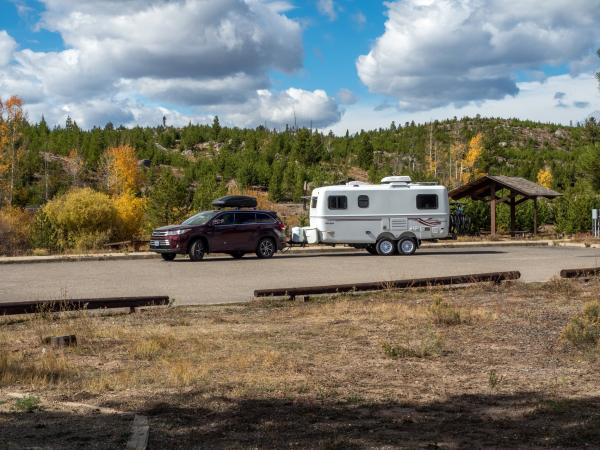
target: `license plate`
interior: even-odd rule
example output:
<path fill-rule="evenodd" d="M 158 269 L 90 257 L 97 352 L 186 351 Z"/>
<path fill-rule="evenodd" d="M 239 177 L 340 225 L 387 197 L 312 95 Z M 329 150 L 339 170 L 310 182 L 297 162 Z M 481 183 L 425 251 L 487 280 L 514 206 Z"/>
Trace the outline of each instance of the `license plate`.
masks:
<path fill-rule="evenodd" d="M 159 247 L 160 245 L 158 240 L 154 240 L 150 242 L 150 245 L 155 247 Z"/>

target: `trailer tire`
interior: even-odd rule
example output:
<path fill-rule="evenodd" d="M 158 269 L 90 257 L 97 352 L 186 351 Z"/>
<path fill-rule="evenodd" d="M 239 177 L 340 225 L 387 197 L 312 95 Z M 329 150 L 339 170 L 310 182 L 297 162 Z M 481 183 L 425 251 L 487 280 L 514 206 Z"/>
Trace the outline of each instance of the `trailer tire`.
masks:
<path fill-rule="evenodd" d="M 375 244 L 369 244 L 366 248 L 367 251 L 372 255 L 376 255 L 378 254 L 377 249 Z"/>
<path fill-rule="evenodd" d="M 376 245 L 376 248 L 378 255 L 385 256 L 389 256 L 393 255 L 396 251 L 396 242 L 391 239 L 386 237 L 379 240 Z"/>
<path fill-rule="evenodd" d="M 399 240 L 397 244 L 397 249 L 399 254 L 407 256 L 413 255 L 417 249 L 418 245 L 416 240 L 412 238 L 404 238 Z"/>

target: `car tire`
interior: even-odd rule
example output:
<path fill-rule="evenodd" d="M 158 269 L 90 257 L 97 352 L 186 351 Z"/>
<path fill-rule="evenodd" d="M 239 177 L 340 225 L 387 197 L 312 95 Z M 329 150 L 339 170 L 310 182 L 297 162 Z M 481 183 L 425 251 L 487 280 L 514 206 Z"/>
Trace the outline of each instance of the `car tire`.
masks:
<path fill-rule="evenodd" d="M 263 238 L 259 240 L 256 251 L 256 254 L 258 257 L 263 259 L 272 257 L 276 251 L 275 241 L 271 238 Z"/>
<path fill-rule="evenodd" d="M 389 256 L 393 255 L 396 251 L 396 245 L 395 241 L 389 238 L 382 238 L 377 242 L 376 246 L 377 254 L 383 256 Z"/>
<path fill-rule="evenodd" d="M 233 257 L 235 259 L 239 259 L 243 258 L 245 254 L 244 252 L 239 252 L 240 251 L 236 252 L 232 252 L 228 254 Z"/>
<path fill-rule="evenodd" d="M 161 253 L 161 256 L 163 260 L 168 261 L 172 261 L 175 259 L 176 255 L 175 253 Z"/>
<path fill-rule="evenodd" d="M 194 241 L 193 241 L 188 250 L 188 254 L 191 261 L 199 261 L 203 259 L 205 252 L 204 243 L 199 239 Z"/>
<path fill-rule="evenodd" d="M 402 255 L 409 256 L 414 254 L 418 246 L 417 241 L 412 238 L 404 238 L 399 241 L 397 245 L 398 253 Z"/>
<path fill-rule="evenodd" d="M 377 249 L 375 244 L 371 244 L 367 246 L 366 249 L 371 255 L 376 255 L 378 254 Z"/>

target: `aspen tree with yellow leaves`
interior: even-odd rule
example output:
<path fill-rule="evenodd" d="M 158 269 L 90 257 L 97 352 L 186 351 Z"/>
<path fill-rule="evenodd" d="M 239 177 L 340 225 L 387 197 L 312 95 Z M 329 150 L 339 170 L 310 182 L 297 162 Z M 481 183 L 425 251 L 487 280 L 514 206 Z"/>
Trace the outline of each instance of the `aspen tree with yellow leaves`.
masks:
<path fill-rule="evenodd" d="M 0 198 L 0 205 L 4 202 L 11 206 L 13 201 L 18 162 L 23 150 L 19 146 L 19 142 L 21 135 L 21 131 L 25 119 L 22 107 L 23 103 L 19 97 L 15 96 L 11 96 L 4 103 L 0 98 L 0 191 L 4 194 L 4 198 Z"/>
<path fill-rule="evenodd" d="M 137 162 L 135 151 L 131 146 L 125 145 L 108 149 L 106 153 L 108 170 L 107 179 L 108 188 L 113 195 L 113 202 L 117 212 L 118 226 L 120 238 L 129 239 L 136 237 L 141 234 L 143 226 L 147 202 L 146 198 L 141 198 L 135 195 L 141 185 L 142 177 Z"/>
<path fill-rule="evenodd" d="M 553 176 L 550 168 L 546 167 L 539 170 L 537 176 L 537 183 L 540 185 L 545 187 L 549 189 L 552 188 L 553 180 Z"/>
<path fill-rule="evenodd" d="M 127 191 L 136 192 L 141 184 L 141 174 L 137 163 L 137 159 L 134 148 L 128 145 L 109 148 L 106 152 L 107 166 L 107 184 L 108 190 L 114 194 L 120 194 Z"/>
<path fill-rule="evenodd" d="M 480 174 L 475 167 L 483 151 L 483 136 L 481 133 L 477 133 L 469 142 L 466 154 L 462 161 L 461 183 L 467 183 Z"/>

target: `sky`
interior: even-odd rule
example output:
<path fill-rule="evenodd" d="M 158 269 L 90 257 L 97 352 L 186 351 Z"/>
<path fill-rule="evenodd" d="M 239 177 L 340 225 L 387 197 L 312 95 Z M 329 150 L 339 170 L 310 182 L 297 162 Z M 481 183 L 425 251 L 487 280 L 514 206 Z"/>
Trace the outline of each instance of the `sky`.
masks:
<path fill-rule="evenodd" d="M 216 114 L 224 125 L 245 127 L 265 126 L 280 129 L 288 125 L 305 126 L 341 134 L 413 121 L 418 123 L 461 116 L 510 117 L 566 124 L 582 121 L 592 114 L 600 116 L 600 93 L 594 73 L 600 69 L 600 0 L 303 0 L 0 0 L 0 97 L 21 96 L 30 121 L 44 119 L 51 125 L 64 124 L 68 115 L 85 129 L 110 123 L 128 126 L 161 124 L 164 115 L 168 124 L 211 123 Z"/>

